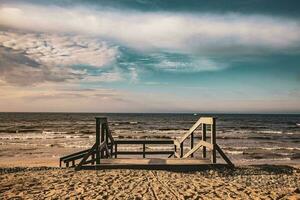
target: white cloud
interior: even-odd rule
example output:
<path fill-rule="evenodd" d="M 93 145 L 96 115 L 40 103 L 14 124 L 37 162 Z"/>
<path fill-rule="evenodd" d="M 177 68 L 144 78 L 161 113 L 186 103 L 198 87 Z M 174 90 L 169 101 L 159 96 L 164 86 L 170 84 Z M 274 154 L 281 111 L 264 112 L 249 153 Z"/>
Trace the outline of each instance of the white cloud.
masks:
<path fill-rule="evenodd" d="M 0 31 L 0 80 L 8 84 L 25 85 L 39 84 L 43 82 L 70 82 L 74 81 L 93 82 L 110 82 L 122 80 L 122 74 L 116 70 L 112 70 L 108 72 L 103 71 L 102 68 L 107 66 L 114 65 L 115 60 L 118 56 L 118 47 L 107 44 L 107 42 L 90 37 L 86 37 L 74 35 L 37 33 L 30 33 L 6 31 Z M 94 70 L 94 72 L 89 73 L 88 69 Z"/>
<path fill-rule="evenodd" d="M 130 82 L 133 83 L 137 83 L 138 81 L 138 73 L 136 68 L 135 67 L 131 67 L 129 68 L 130 72 L 131 79 Z"/>
<path fill-rule="evenodd" d="M 96 10 L 81 7 L 65 8 L 50 6 L 46 7 L 30 5 L 5 5 L 0 10 L 0 24 L 3 26 L 28 30 L 61 33 L 69 32 L 83 34 L 98 36 L 115 40 L 136 48 L 147 50 L 155 48 L 161 48 L 169 50 L 175 50 L 187 52 L 215 53 L 257 53 L 257 50 L 271 51 L 282 50 L 299 47 L 300 37 L 300 27 L 298 21 L 291 19 L 284 19 L 271 16 L 231 14 L 204 14 L 168 13 L 159 12 L 146 13 L 124 10 Z"/>
<path fill-rule="evenodd" d="M 228 66 L 225 64 L 219 63 L 209 59 L 205 58 L 195 58 L 188 60 L 190 61 L 178 60 L 171 60 L 167 58 L 163 58 L 155 67 L 162 70 L 170 72 L 188 72 L 186 73 L 205 71 L 214 71 L 226 68 Z"/>
<path fill-rule="evenodd" d="M 51 66 L 52 65 L 57 66 L 61 66 L 80 65 L 80 64 L 93 66 L 100 67 L 110 63 L 117 57 L 118 51 L 117 47 L 108 45 L 106 42 L 91 38 L 79 36 L 73 36 L 54 34 L 32 33 L 20 33 L 16 32 L 0 31 L 0 46 L 10 48 L 14 50 L 23 52 L 26 56 L 40 64 Z"/>

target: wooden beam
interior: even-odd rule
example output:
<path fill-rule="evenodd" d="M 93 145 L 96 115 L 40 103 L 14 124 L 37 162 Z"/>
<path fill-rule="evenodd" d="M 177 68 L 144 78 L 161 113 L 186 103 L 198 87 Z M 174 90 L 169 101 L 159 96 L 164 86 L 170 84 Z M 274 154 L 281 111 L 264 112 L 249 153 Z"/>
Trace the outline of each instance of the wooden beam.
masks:
<path fill-rule="evenodd" d="M 83 158 L 80 162 L 75 168 L 75 170 L 80 170 L 82 165 L 83 165 L 90 155 L 95 151 L 98 146 L 96 143 L 95 143 L 91 149 L 89 151 Z M 97 163 L 97 160 L 96 161 Z M 100 162 L 99 163 L 100 165 Z"/>
<path fill-rule="evenodd" d="M 146 139 L 145 140 L 139 139 L 115 139 L 115 144 L 174 144 L 174 140 L 170 139 L 154 139 L 150 140 Z"/>
<path fill-rule="evenodd" d="M 184 154 L 183 149 L 184 151 L 183 147 L 184 149 L 183 143 L 183 141 L 180 145 L 180 157 L 183 157 L 183 152 Z"/>
<path fill-rule="evenodd" d="M 194 133 L 191 134 L 191 139 L 190 144 L 191 142 L 190 146 L 192 150 L 194 146 Z M 191 157 L 195 157 L 194 156 L 192 152 Z"/>
<path fill-rule="evenodd" d="M 146 156 L 145 152 L 146 150 L 145 144 L 143 144 L 143 158 L 147 157 Z"/>
<path fill-rule="evenodd" d="M 118 151 L 118 155 L 143 155 L 143 154 L 147 155 L 162 154 L 172 154 L 175 152 L 171 151 L 144 151 L 146 152 L 140 151 Z"/>
<path fill-rule="evenodd" d="M 183 137 L 178 140 L 179 143 L 181 143 L 188 137 L 189 137 L 192 132 L 193 132 L 200 126 L 201 122 L 201 117 L 189 130 Z"/>
<path fill-rule="evenodd" d="M 234 165 L 222 150 L 219 146 L 220 145 L 216 145 L 216 149 L 219 153 L 226 163 L 232 167 L 234 167 Z"/>
<path fill-rule="evenodd" d="M 206 141 L 206 124 L 202 124 L 202 140 L 205 141 Z M 206 158 L 206 146 L 203 146 L 202 153 L 202 158 Z"/>
<path fill-rule="evenodd" d="M 98 118 L 96 118 L 96 140 L 95 145 L 98 147 L 100 144 L 100 136 L 101 138 L 100 133 L 100 119 Z M 96 164 L 100 164 L 100 151 L 99 153 L 98 149 L 96 149 Z"/>
<path fill-rule="evenodd" d="M 206 124 L 214 124 L 215 118 L 211 117 L 201 117 L 199 121 L 201 122 L 199 123 Z"/>
<path fill-rule="evenodd" d="M 177 141 L 180 143 L 181 143 L 195 131 L 200 125 L 201 124 L 213 124 L 215 120 L 215 118 L 209 117 L 201 117 L 189 130 L 180 140 Z"/>
<path fill-rule="evenodd" d="M 190 156 L 194 153 L 202 146 L 204 146 L 210 149 L 214 148 L 213 147 L 213 145 L 207 142 L 203 141 L 199 141 L 199 142 L 196 146 L 192 147 L 194 148 L 192 149 L 183 156 L 183 158 L 186 158 Z"/>
<path fill-rule="evenodd" d="M 213 118 L 213 122 L 211 126 L 211 144 L 213 145 L 211 158 L 212 163 L 216 163 L 216 122 L 215 118 Z"/>

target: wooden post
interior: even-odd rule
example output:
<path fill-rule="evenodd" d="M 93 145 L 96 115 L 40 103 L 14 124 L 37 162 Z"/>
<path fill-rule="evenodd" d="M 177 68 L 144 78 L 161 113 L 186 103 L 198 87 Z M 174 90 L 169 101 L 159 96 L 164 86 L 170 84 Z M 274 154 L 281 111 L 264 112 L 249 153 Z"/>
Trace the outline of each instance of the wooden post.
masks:
<path fill-rule="evenodd" d="M 99 148 L 98 148 L 100 145 L 100 118 L 96 118 L 96 164 L 100 164 L 100 155 Z"/>
<path fill-rule="evenodd" d="M 176 155 L 175 155 L 177 152 L 177 147 L 178 146 L 174 145 L 174 157 L 176 157 Z"/>
<path fill-rule="evenodd" d="M 213 146 L 211 159 L 212 163 L 216 163 L 216 121 L 214 117 L 213 120 L 213 124 L 211 126 L 211 142 L 212 146 Z"/>
<path fill-rule="evenodd" d="M 181 149 L 180 157 L 183 157 L 183 141 L 180 145 L 180 151 Z"/>
<path fill-rule="evenodd" d="M 117 151 L 118 153 L 117 147 L 117 143 L 115 143 L 115 158 L 117 158 Z"/>
<path fill-rule="evenodd" d="M 147 157 L 146 156 L 145 153 L 146 147 L 145 149 L 145 144 L 143 144 L 143 158 Z"/>
<path fill-rule="evenodd" d="M 100 144 L 105 141 L 105 133 L 103 132 L 105 131 L 104 127 L 105 129 L 104 124 L 104 120 L 101 120 L 100 123 Z M 101 150 L 100 154 L 102 159 L 103 157 L 104 159 L 104 150 L 105 149 Z"/>
<path fill-rule="evenodd" d="M 202 124 L 202 140 L 205 141 L 206 141 L 206 124 Z M 204 146 L 203 145 L 202 158 L 206 158 L 206 147 Z"/>
<path fill-rule="evenodd" d="M 95 158 L 95 154 L 92 154 L 91 159 L 92 157 L 92 160 L 96 159 Z M 94 165 L 95 163 L 96 162 L 92 161 L 92 163 L 90 164 Z"/>
<path fill-rule="evenodd" d="M 190 144 L 191 142 L 190 146 L 191 144 L 191 149 L 193 149 L 194 145 L 194 131 L 191 135 L 191 139 Z M 194 155 L 192 152 L 191 157 L 194 157 Z"/>

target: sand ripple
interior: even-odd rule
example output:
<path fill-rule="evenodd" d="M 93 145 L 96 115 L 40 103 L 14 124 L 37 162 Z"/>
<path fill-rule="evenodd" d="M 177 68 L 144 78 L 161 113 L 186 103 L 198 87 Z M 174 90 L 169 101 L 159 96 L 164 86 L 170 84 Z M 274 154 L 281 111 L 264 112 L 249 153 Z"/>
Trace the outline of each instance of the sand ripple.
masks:
<path fill-rule="evenodd" d="M 239 168 L 233 171 L 213 170 L 209 170 L 186 173 L 180 172 L 140 170 L 113 170 L 83 171 L 75 172 L 71 169 L 33 168 L 25 168 L 22 171 L 19 167 L 15 172 L 13 169 L 1 169 L 0 182 L 0 199 L 65 199 L 69 198 L 74 199 L 158 199 L 246 199 L 300 199 L 300 170 L 288 167 L 267 167 L 257 166 Z"/>

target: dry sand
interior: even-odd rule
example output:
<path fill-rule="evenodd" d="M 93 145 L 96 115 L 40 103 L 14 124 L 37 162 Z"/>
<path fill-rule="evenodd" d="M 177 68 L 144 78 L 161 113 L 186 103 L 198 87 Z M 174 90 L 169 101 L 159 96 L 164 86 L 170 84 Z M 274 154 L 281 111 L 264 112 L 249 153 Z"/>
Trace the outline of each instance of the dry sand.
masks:
<path fill-rule="evenodd" d="M 247 166 L 239 167 L 234 170 L 224 169 L 211 169 L 192 172 L 181 172 L 142 170 L 100 170 L 96 171 L 84 170 L 75 172 L 73 169 L 64 169 L 39 167 L 21 168 L 1 168 L 0 173 L 0 199 L 64 199 L 68 198 L 75 199 L 174 199 L 300 199 L 300 169 L 286 166 L 271 166 L 261 165 L 259 166 Z"/>

